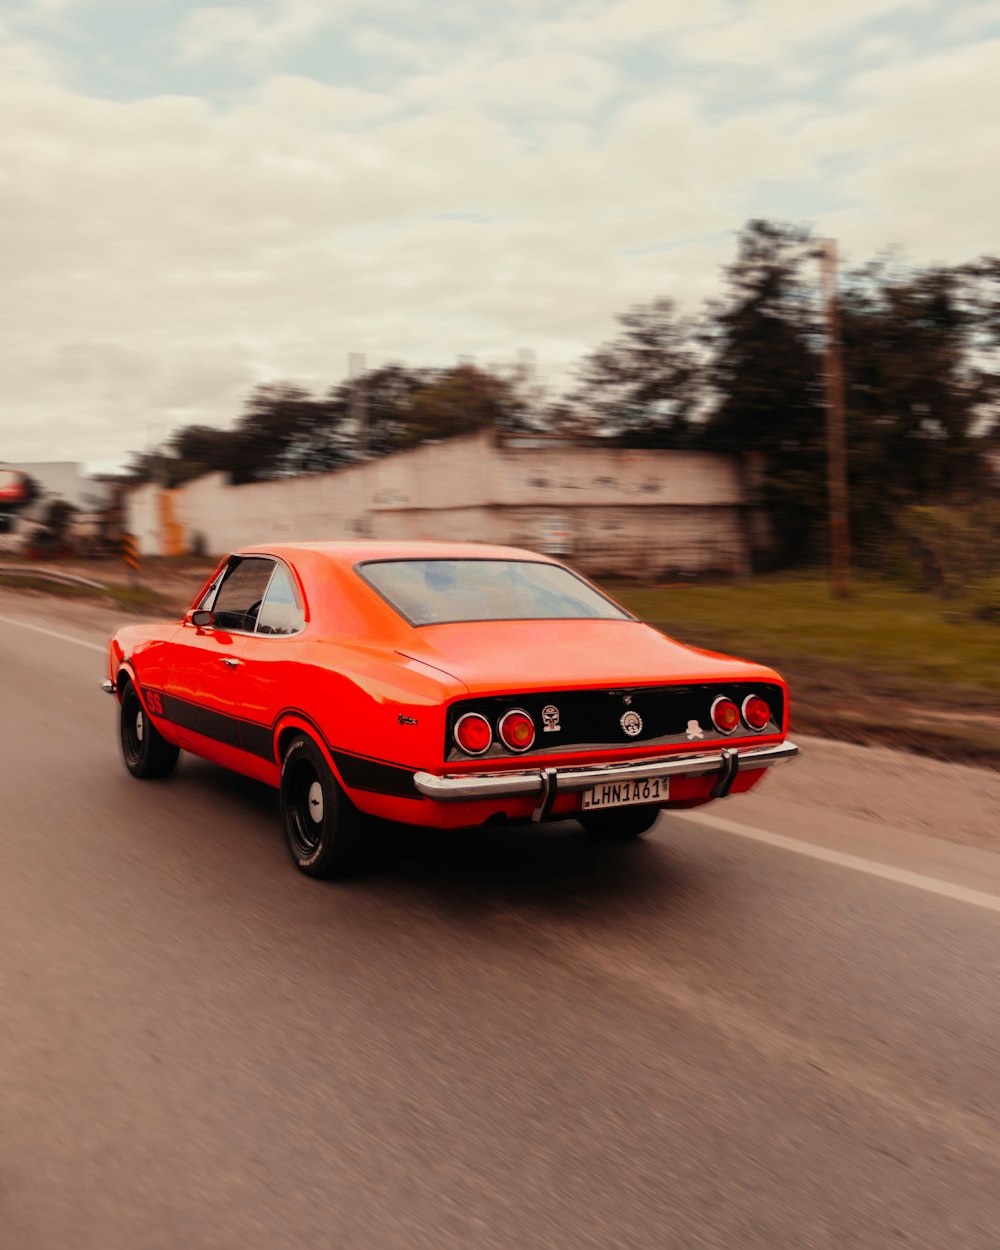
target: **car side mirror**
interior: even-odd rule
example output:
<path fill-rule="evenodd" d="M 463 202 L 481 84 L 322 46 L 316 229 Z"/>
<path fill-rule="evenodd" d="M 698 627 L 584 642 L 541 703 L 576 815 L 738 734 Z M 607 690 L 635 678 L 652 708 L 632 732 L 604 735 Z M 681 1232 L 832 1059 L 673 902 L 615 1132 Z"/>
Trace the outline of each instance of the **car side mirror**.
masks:
<path fill-rule="evenodd" d="M 189 619 L 191 623 L 198 628 L 210 627 L 213 623 L 213 615 L 212 611 L 205 609 L 191 611 Z"/>

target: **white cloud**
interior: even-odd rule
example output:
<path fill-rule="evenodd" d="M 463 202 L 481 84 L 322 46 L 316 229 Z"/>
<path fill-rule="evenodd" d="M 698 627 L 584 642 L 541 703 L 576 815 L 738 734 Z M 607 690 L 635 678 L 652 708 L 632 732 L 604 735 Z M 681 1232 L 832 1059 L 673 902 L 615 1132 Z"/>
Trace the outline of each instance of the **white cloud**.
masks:
<path fill-rule="evenodd" d="M 870 252 L 892 242 L 925 258 L 954 262 L 996 249 L 995 205 L 1000 195 L 1000 168 L 995 160 L 1000 117 L 994 84 L 1000 67 L 1000 39 L 871 73 L 858 80 L 852 95 L 855 104 L 837 119 L 815 123 L 805 134 L 810 141 L 854 155 L 859 164 L 841 190 L 854 202 L 831 219 L 858 252 Z"/>
<path fill-rule="evenodd" d="M 398 103 L 388 95 L 348 88 L 332 87 L 301 76 L 283 75 L 266 79 L 252 95 L 264 114 L 279 118 L 287 118 L 293 125 L 300 125 L 305 121 L 314 128 L 367 123 L 398 110 Z"/>
<path fill-rule="evenodd" d="M 95 0 L 23 0 L 13 11 L 15 17 L 61 26 L 60 20 L 65 15 L 83 10 L 93 4 Z"/>
<path fill-rule="evenodd" d="M 271 61 L 289 48 L 300 44 L 335 20 L 352 6 L 349 2 L 330 0 L 275 0 L 270 5 L 242 5 L 208 6 L 195 10 L 186 17 L 179 30 L 177 43 L 181 59 L 189 63 L 221 57 L 231 57 L 250 64 Z"/>
<path fill-rule="evenodd" d="M 931 0 L 839 0 L 835 3 L 820 5 L 794 0 L 755 0 L 744 16 L 736 17 L 735 6 L 720 20 L 710 24 L 701 23 L 680 38 L 678 46 L 682 53 L 696 61 L 749 66 L 779 63 L 796 48 L 822 46 L 851 27 L 895 11 L 926 9 Z"/>
<path fill-rule="evenodd" d="M 994 0 L 985 0 L 985 3 L 963 3 L 954 5 L 950 10 L 946 22 L 946 29 L 952 36 L 968 38 L 984 32 L 996 33 L 1000 20 Z"/>
<path fill-rule="evenodd" d="M 223 104 L 180 94 L 120 102 L 69 89 L 45 47 L 1 35 L 0 88 L 0 176 L 5 176 L 2 255 L 5 300 L 18 314 L 0 324 L 8 404 L 3 456 L 34 460 L 52 453 L 106 462 L 146 443 L 148 428 L 232 418 L 253 382 L 287 376 L 321 388 L 343 375 L 348 351 L 427 363 L 466 354 L 493 361 L 532 347 L 544 370 L 558 372 L 613 331 L 613 316 L 633 302 L 666 293 L 693 307 L 714 290 L 740 224 L 781 186 L 829 205 L 819 224 L 859 260 L 896 240 L 918 258 L 964 259 L 995 247 L 997 43 L 981 43 L 903 63 L 891 48 L 872 47 L 845 96 L 828 101 L 803 100 L 790 88 L 776 105 L 719 114 L 708 86 L 692 74 L 669 81 L 631 80 L 611 45 L 691 34 L 730 9 L 625 1 L 566 5 L 538 22 L 530 5 L 503 8 L 503 30 L 472 32 L 463 48 L 440 32 L 397 48 L 392 89 L 335 86 L 287 72 L 262 75 L 246 95 Z M 291 0 L 265 9 L 203 10 L 185 29 L 189 55 L 271 56 L 275 38 L 295 41 L 334 9 Z M 779 28 L 811 41 L 798 7 L 784 0 L 752 10 L 757 35 Z M 349 27 L 370 48 L 401 39 L 365 6 L 365 28 Z M 847 8 L 815 17 L 842 32 L 873 6 L 850 0 Z M 772 39 L 773 81 L 798 69 L 798 54 L 782 55 Z"/>
<path fill-rule="evenodd" d="M 17 36 L 9 26 L 0 21 L 0 82 L 20 83 L 48 81 L 58 77 L 60 58 L 52 51 L 37 41 Z"/>
<path fill-rule="evenodd" d="M 432 107 L 441 103 L 451 107 L 461 102 L 464 106 L 515 114 L 548 117 L 554 114 L 572 114 L 592 111 L 610 95 L 616 86 L 616 75 L 606 62 L 596 57 L 554 49 L 549 51 L 540 50 L 499 59 L 483 51 L 439 72 L 411 78 L 401 86 L 402 98 Z"/>
<path fill-rule="evenodd" d="M 586 5 L 571 5 L 560 14 L 539 25 L 533 40 L 550 46 L 555 42 L 585 47 L 597 51 L 610 45 L 653 41 L 660 42 L 692 27 L 712 25 L 729 17 L 731 13 L 731 0 L 704 0 L 696 5 L 687 0 L 617 0 L 617 2 Z"/>

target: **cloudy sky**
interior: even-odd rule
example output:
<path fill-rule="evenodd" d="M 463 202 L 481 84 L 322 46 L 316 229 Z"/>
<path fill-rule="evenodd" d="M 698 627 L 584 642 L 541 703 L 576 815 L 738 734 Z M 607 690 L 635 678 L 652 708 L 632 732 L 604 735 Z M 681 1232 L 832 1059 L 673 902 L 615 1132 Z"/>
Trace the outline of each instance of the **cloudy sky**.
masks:
<path fill-rule="evenodd" d="M 665 294 L 693 307 L 715 288 L 739 227 L 751 215 L 814 223 L 856 261 L 894 244 L 917 260 L 961 261 L 1000 248 L 1000 20 L 996 0 L 280 0 L 204 5 L 184 0 L 0 0 L 0 262 L 2 266 L 0 460 L 72 459 L 107 468 L 183 423 L 227 423 L 255 382 L 287 378 L 320 390 L 346 374 L 348 354 L 444 365 L 466 355 L 491 366 L 533 350 L 541 373 L 556 382 L 582 353 L 613 333 L 615 314 L 634 302 Z"/>

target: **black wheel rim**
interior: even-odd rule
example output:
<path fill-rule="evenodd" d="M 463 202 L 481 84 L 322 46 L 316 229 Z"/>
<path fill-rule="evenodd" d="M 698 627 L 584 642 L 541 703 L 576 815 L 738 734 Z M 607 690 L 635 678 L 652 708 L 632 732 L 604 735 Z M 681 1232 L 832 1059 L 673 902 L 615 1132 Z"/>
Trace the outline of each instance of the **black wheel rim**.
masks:
<path fill-rule="evenodd" d="M 315 855 L 323 840 L 328 820 L 325 792 L 317 770 L 308 759 L 299 759 L 294 763 L 287 781 L 287 798 L 289 817 L 289 835 L 295 852 L 300 858 L 307 859 Z"/>
<path fill-rule="evenodd" d="M 142 704 L 133 690 L 129 690 L 123 700 L 121 710 L 121 740 L 123 753 L 127 762 L 132 765 L 139 763 L 142 753 L 144 736 L 148 729 Z"/>

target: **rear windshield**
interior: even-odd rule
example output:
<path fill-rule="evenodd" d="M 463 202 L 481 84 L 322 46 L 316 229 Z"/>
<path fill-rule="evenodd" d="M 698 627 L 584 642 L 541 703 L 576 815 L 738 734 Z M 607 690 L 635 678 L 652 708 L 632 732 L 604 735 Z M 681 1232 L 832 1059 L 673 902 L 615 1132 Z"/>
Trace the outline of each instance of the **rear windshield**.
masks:
<path fill-rule="evenodd" d="M 527 561 L 476 559 L 410 559 L 367 562 L 356 567 L 360 575 L 397 611 L 414 625 L 474 620 L 597 618 L 631 620 L 629 615 L 580 578 L 560 566 Z"/>

